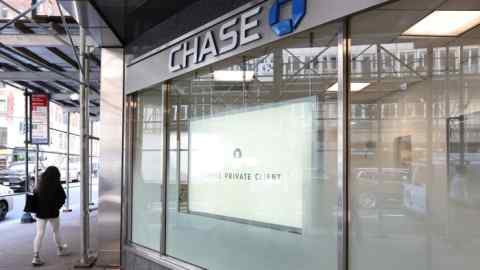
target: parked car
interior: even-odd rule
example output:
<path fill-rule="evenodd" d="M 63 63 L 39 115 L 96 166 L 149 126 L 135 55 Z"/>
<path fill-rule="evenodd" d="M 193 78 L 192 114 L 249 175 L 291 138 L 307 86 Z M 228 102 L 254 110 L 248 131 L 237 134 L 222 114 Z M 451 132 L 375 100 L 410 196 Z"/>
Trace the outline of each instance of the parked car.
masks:
<path fill-rule="evenodd" d="M 25 161 L 18 161 L 16 162 L 12 162 L 7 169 L 0 171 L 0 185 L 6 186 L 10 188 L 16 192 L 21 192 L 25 191 L 25 187 L 27 174 L 25 172 Z M 27 164 L 29 164 L 29 173 L 28 173 L 30 181 L 30 187 L 32 191 L 35 183 L 36 167 L 36 162 L 31 161 Z M 38 173 L 40 174 L 44 171 L 43 165 L 39 163 Z"/>
<path fill-rule="evenodd" d="M 70 182 L 79 181 L 80 177 L 80 166 L 79 162 L 77 162 L 71 161 L 69 165 Z M 59 168 L 61 176 L 61 180 L 62 182 L 66 182 L 67 176 L 67 159 L 64 159 L 60 165 Z"/>
<path fill-rule="evenodd" d="M 13 209 L 13 198 L 11 195 L 15 194 L 13 193 L 15 192 L 11 189 L 2 185 L 0 185 L 0 221 L 4 220 L 8 212 Z"/>

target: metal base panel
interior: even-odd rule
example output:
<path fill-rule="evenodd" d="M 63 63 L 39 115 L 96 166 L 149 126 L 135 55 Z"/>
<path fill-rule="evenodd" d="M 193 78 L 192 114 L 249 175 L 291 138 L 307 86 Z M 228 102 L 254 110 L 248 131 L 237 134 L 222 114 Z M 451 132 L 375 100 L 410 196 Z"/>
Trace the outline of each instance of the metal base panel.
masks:
<path fill-rule="evenodd" d="M 81 259 L 74 264 L 74 267 L 75 269 L 80 268 L 92 268 L 97 260 L 97 255 L 95 254 L 89 254 L 89 256 L 84 260 Z"/>

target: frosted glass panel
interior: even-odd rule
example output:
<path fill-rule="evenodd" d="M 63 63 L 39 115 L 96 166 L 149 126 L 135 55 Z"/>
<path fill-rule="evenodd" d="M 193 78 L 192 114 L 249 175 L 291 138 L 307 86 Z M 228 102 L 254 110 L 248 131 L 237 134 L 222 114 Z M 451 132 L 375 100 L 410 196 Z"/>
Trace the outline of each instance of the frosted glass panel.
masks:
<path fill-rule="evenodd" d="M 148 90 L 138 95 L 137 102 L 137 116 L 136 120 L 134 162 L 133 166 L 132 207 L 131 213 L 132 219 L 132 223 L 131 240 L 137 244 L 156 251 L 160 251 L 162 226 L 162 218 L 163 158 L 163 119 L 162 92 L 159 90 Z"/>
<path fill-rule="evenodd" d="M 170 112 L 178 114 L 169 116 L 170 141 L 181 140 L 169 145 L 169 163 L 166 255 L 212 270 L 249 270 L 272 269 L 280 270 L 303 269 L 337 269 L 337 122 L 337 92 L 326 91 L 337 82 L 336 43 L 337 25 L 333 24 L 261 49 L 261 53 L 233 58 L 228 64 L 220 65 L 174 81 L 169 96 Z M 323 60 L 325 52 L 333 57 Z M 183 108 L 183 114 L 174 108 Z M 219 78 L 228 73 L 228 78 Z M 247 73 L 254 76 L 240 76 Z"/>
<path fill-rule="evenodd" d="M 478 53 L 480 46 L 479 26 L 460 37 L 446 38 L 407 38 L 397 36 L 423 18 L 429 11 L 416 8 L 432 1 L 409 1 L 396 1 L 393 8 L 385 7 L 352 17 L 352 69 L 351 83 L 369 83 L 368 87 L 356 92 L 351 91 L 350 184 L 351 215 L 350 238 L 350 270 L 375 270 L 379 269 L 400 270 L 410 269 L 421 270 L 475 270 L 480 266 L 480 236 L 477 231 L 480 226 L 480 89 Z M 437 5 L 440 10 L 479 10 L 480 2 L 448 1 L 449 5 Z"/>

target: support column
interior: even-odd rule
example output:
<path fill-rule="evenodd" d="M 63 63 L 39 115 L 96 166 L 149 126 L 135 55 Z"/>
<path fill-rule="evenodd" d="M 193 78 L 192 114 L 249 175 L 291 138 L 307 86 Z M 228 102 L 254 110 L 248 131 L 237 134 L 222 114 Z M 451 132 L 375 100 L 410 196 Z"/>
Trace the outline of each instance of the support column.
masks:
<path fill-rule="evenodd" d="M 25 99 L 25 115 L 24 119 L 25 139 L 25 191 L 26 193 L 31 192 L 33 192 L 33 190 L 29 190 L 30 184 L 31 178 L 30 180 L 29 169 L 29 152 L 28 145 L 30 140 L 29 135 L 30 126 L 29 115 L 29 95 L 26 89 L 25 89 L 24 93 Z M 34 223 L 35 219 L 32 217 L 31 213 L 25 212 L 24 213 L 21 219 L 21 223 Z"/>
<path fill-rule="evenodd" d="M 348 189 L 349 179 L 349 142 L 350 108 L 349 102 L 350 80 L 349 76 L 350 74 L 350 37 L 349 20 L 346 19 L 339 30 L 338 37 L 338 81 L 339 89 L 337 99 L 338 108 L 337 113 L 337 158 L 338 162 L 337 173 L 337 226 L 338 230 L 337 235 L 337 248 L 338 270 L 348 270 L 349 221 L 348 218 L 349 209 L 348 200 L 349 193 Z"/>
<path fill-rule="evenodd" d="M 101 53 L 101 84 L 100 121 L 101 135 L 100 142 L 99 179 L 98 218 L 98 258 L 97 267 L 119 267 L 121 260 L 121 245 L 126 241 L 128 228 L 127 210 L 129 206 L 127 187 L 122 189 L 122 185 L 126 186 L 124 176 L 124 126 L 124 50 L 119 48 L 102 48 Z M 127 164 L 132 161 L 126 160 Z"/>
<path fill-rule="evenodd" d="M 70 212 L 72 211 L 70 207 L 70 156 L 70 132 L 71 120 L 70 122 L 71 116 L 71 112 L 67 112 L 67 154 L 66 181 L 66 193 L 67 197 L 65 207 L 64 206 L 63 212 Z"/>
<path fill-rule="evenodd" d="M 90 125 L 89 132 L 89 179 L 89 206 L 93 206 L 94 205 L 93 198 L 93 178 L 92 174 L 93 170 L 93 127 L 93 121 L 89 121 L 89 127 Z M 87 67 L 88 65 L 88 60 L 87 62 Z"/>
<path fill-rule="evenodd" d="M 36 187 L 38 185 L 40 176 L 39 171 L 39 164 L 40 166 L 39 159 L 40 157 L 39 153 L 40 151 L 39 144 L 36 144 L 36 152 L 35 163 L 36 161 L 35 169 L 34 174 L 35 172 L 35 178 L 34 187 Z"/>
<path fill-rule="evenodd" d="M 86 46 L 85 42 L 86 38 L 84 29 L 80 26 L 80 59 L 82 63 L 83 72 L 79 72 L 81 81 L 80 88 L 80 145 L 81 149 L 80 154 L 80 197 L 81 207 L 80 211 L 81 221 L 81 235 L 80 258 L 75 267 L 78 268 L 91 268 L 96 260 L 96 256 L 89 251 L 90 223 L 89 200 L 89 107 L 89 90 L 86 86 L 89 81 L 89 68 L 86 63 Z"/>

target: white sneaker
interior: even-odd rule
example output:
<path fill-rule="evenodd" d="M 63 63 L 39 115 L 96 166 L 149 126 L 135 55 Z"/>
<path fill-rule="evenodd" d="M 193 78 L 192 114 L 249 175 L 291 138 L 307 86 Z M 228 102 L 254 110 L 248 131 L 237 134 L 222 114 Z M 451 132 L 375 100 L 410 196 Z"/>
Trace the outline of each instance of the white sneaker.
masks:
<path fill-rule="evenodd" d="M 32 265 L 36 267 L 36 266 L 40 266 L 44 265 L 44 263 L 40 258 L 38 255 L 36 255 L 33 257 L 32 264 Z"/>
<path fill-rule="evenodd" d="M 57 255 L 60 256 L 67 256 L 71 253 L 67 251 L 68 246 L 65 244 L 62 245 L 58 247 L 57 248 Z"/>

